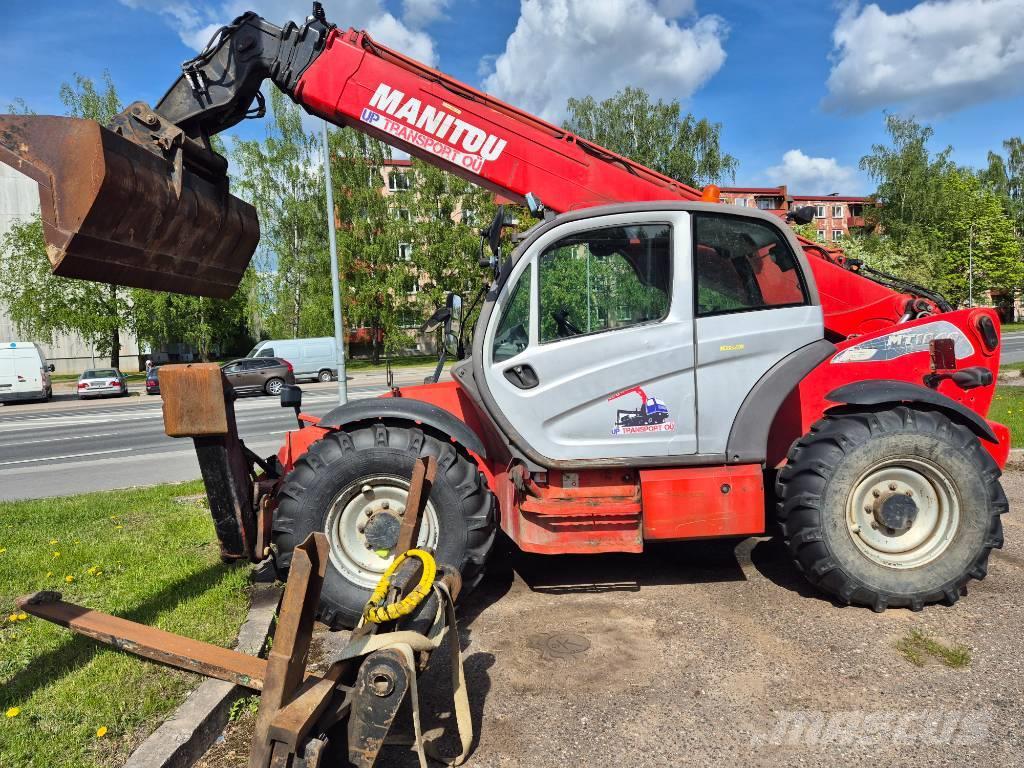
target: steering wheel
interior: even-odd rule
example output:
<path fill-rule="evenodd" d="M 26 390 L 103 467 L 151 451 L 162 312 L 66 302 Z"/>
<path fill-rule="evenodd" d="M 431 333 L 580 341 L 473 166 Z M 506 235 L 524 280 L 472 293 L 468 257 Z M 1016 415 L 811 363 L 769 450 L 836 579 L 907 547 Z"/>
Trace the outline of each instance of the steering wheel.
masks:
<path fill-rule="evenodd" d="M 556 323 L 557 329 L 557 335 L 561 338 L 565 338 L 582 334 L 582 331 L 578 328 L 568 319 L 569 315 L 568 309 L 561 308 L 551 313 Z"/>
<path fill-rule="evenodd" d="M 509 344 L 514 345 L 518 353 L 527 347 L 529 342 L 529 336 L 522 322 L 510 327 L 495 341 L 498 346 Z"/>

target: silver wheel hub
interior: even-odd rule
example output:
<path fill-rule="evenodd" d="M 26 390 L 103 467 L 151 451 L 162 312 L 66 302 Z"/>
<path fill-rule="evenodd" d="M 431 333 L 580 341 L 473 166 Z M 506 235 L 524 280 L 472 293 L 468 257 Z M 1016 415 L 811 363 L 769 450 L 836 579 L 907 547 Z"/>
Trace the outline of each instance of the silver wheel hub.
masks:
<path fill-rule="evenodd" d="M 847 504 L 846 522 L 853 542 L 862 553 L 876 563 L 893 569 L 906 569 L 921 566 L 940 556 L 948 547 L 960 525 L 960 501 L 955 488 L 945 473 L 932 462 L 915 458 L 902 458 L 879 463 L 867 470 L 854 485 Z"/>
<path fill-rule="evenodd" d="M 330 544 L 330 554 L 333 565 L 351 582 L 370 589 L 376 586 L 385 570 L 395 557 L 394 548 L 397 538 L 397 530 L 404 518 L 409 485 L 409 479 L 391 475 L 379 475 L 360 480 L 344 489 L 331 504 L 325 522 L 325 533 Z M 432 503 L 427 501 L 416 546 L 436 549 L 439 531 L 437 515 Z"/>

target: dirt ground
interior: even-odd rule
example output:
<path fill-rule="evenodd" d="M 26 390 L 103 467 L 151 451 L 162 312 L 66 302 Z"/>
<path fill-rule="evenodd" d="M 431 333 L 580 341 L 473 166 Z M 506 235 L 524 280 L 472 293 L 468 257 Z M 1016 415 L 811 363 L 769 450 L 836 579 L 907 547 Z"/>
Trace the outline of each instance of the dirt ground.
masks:
<path fill-rule="evenodd" d="M 1024 521 L 1014 513 L 1024 507 L 1024 471 L 1003 476 L 1012 511 L 1004 517 L 1006 546 L 992 555 L 988 579 L 970 585 L 970 594 L 953 607 L 931 606 L 919 613 L 843 607 L 824 599 L 803 582 L 778 544 L 770 539 L 661 545 L 640 556 L 550 558 L 518 556 L 495 568 L 480 589 L 460 603 L 463 645 L 478 744 L 467 765 L 491 768 L 562 768 L 566 766 L 801 765 L 939 766 L 1024 765 L 1020 707 L 1024 697 Z M 970 655 L 966 666 L 952 668 L 926 652 L 923 667 L 912 664 L 896 646 L 916 629 L 946 647 L 966 646 Z M 446 725 L 451 708 L 445 653 L 419 683 L 431 715 L 424 728 Z M 245 718 L 208 756 L 203 768 L 243 765 Z M 418 762 L 406 748 L 387 747 L 378 764 L 384 768 L 410 768 Z"/>

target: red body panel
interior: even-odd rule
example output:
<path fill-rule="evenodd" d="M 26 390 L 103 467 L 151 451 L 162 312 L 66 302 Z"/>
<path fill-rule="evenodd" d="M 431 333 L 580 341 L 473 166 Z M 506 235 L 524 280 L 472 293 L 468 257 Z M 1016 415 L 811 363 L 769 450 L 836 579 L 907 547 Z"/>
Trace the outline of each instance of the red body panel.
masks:
<path fill-rule="evenodd" d="M 778 466 L 783 462 L 792 442 L 805 433 L 825 412 L 839 405 L 827 399 L 826 395 L 841 386 L 861 380 L 893 380 L 922 385 L 924 375 L 930 371 L 930 355 L 928 351 L 918 351 L 888 360 L 837 363 L 834 356 L 823 362 L 802 380 L 779 412 L 769 438 L 768 466 Z M 909 322 L 845 341 L 837 345 L 840 352 L 863 342 L 893 334 L 903 335 L 912 334 L 916 328 L 943 321 L 951 323 L 967 336 L 975 350 L 973 355 L 958 361 L 958 368 L 981 366 L 989 369 L 993 375 L 993 384 L 963 391 L 949 379 L 938 384 L 937 391 L 982 416 L 987 414 L 994 394 L 999 365 L 1000 347 L 987 353 L 975 323 L 982 314 L 991 317 L 998 327 L 995 310 L 978 308 L 962 310 Z M 982 443 L 1001 467 L 1005 465 L 1009 450 L 1008 430 L 1001 425 L 991 424 L 1001 442 L 994 444 L 984 439 Z"/>
<path fill-rule="evenodd" d="M 640 470 L 643 508 L 643 534 L 645 539 L 686 539 L 759 534 L 765 532 L 765 516 L 763 483 L 764 471 L 760 465 L 741 465 Z"/>

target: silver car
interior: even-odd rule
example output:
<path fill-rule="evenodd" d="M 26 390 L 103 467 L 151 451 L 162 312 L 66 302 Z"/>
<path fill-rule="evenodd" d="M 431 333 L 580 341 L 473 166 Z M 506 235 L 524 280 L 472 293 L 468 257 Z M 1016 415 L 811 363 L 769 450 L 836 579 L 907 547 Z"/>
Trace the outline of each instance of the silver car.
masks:
<path fill-rule="evenodd" d="M 128 396 L 128 387 L 126 378 L 118 369 L 112 368 L 85 370 L 78 379 L 77 394 L 79 399 L 109 396 Z"/>

